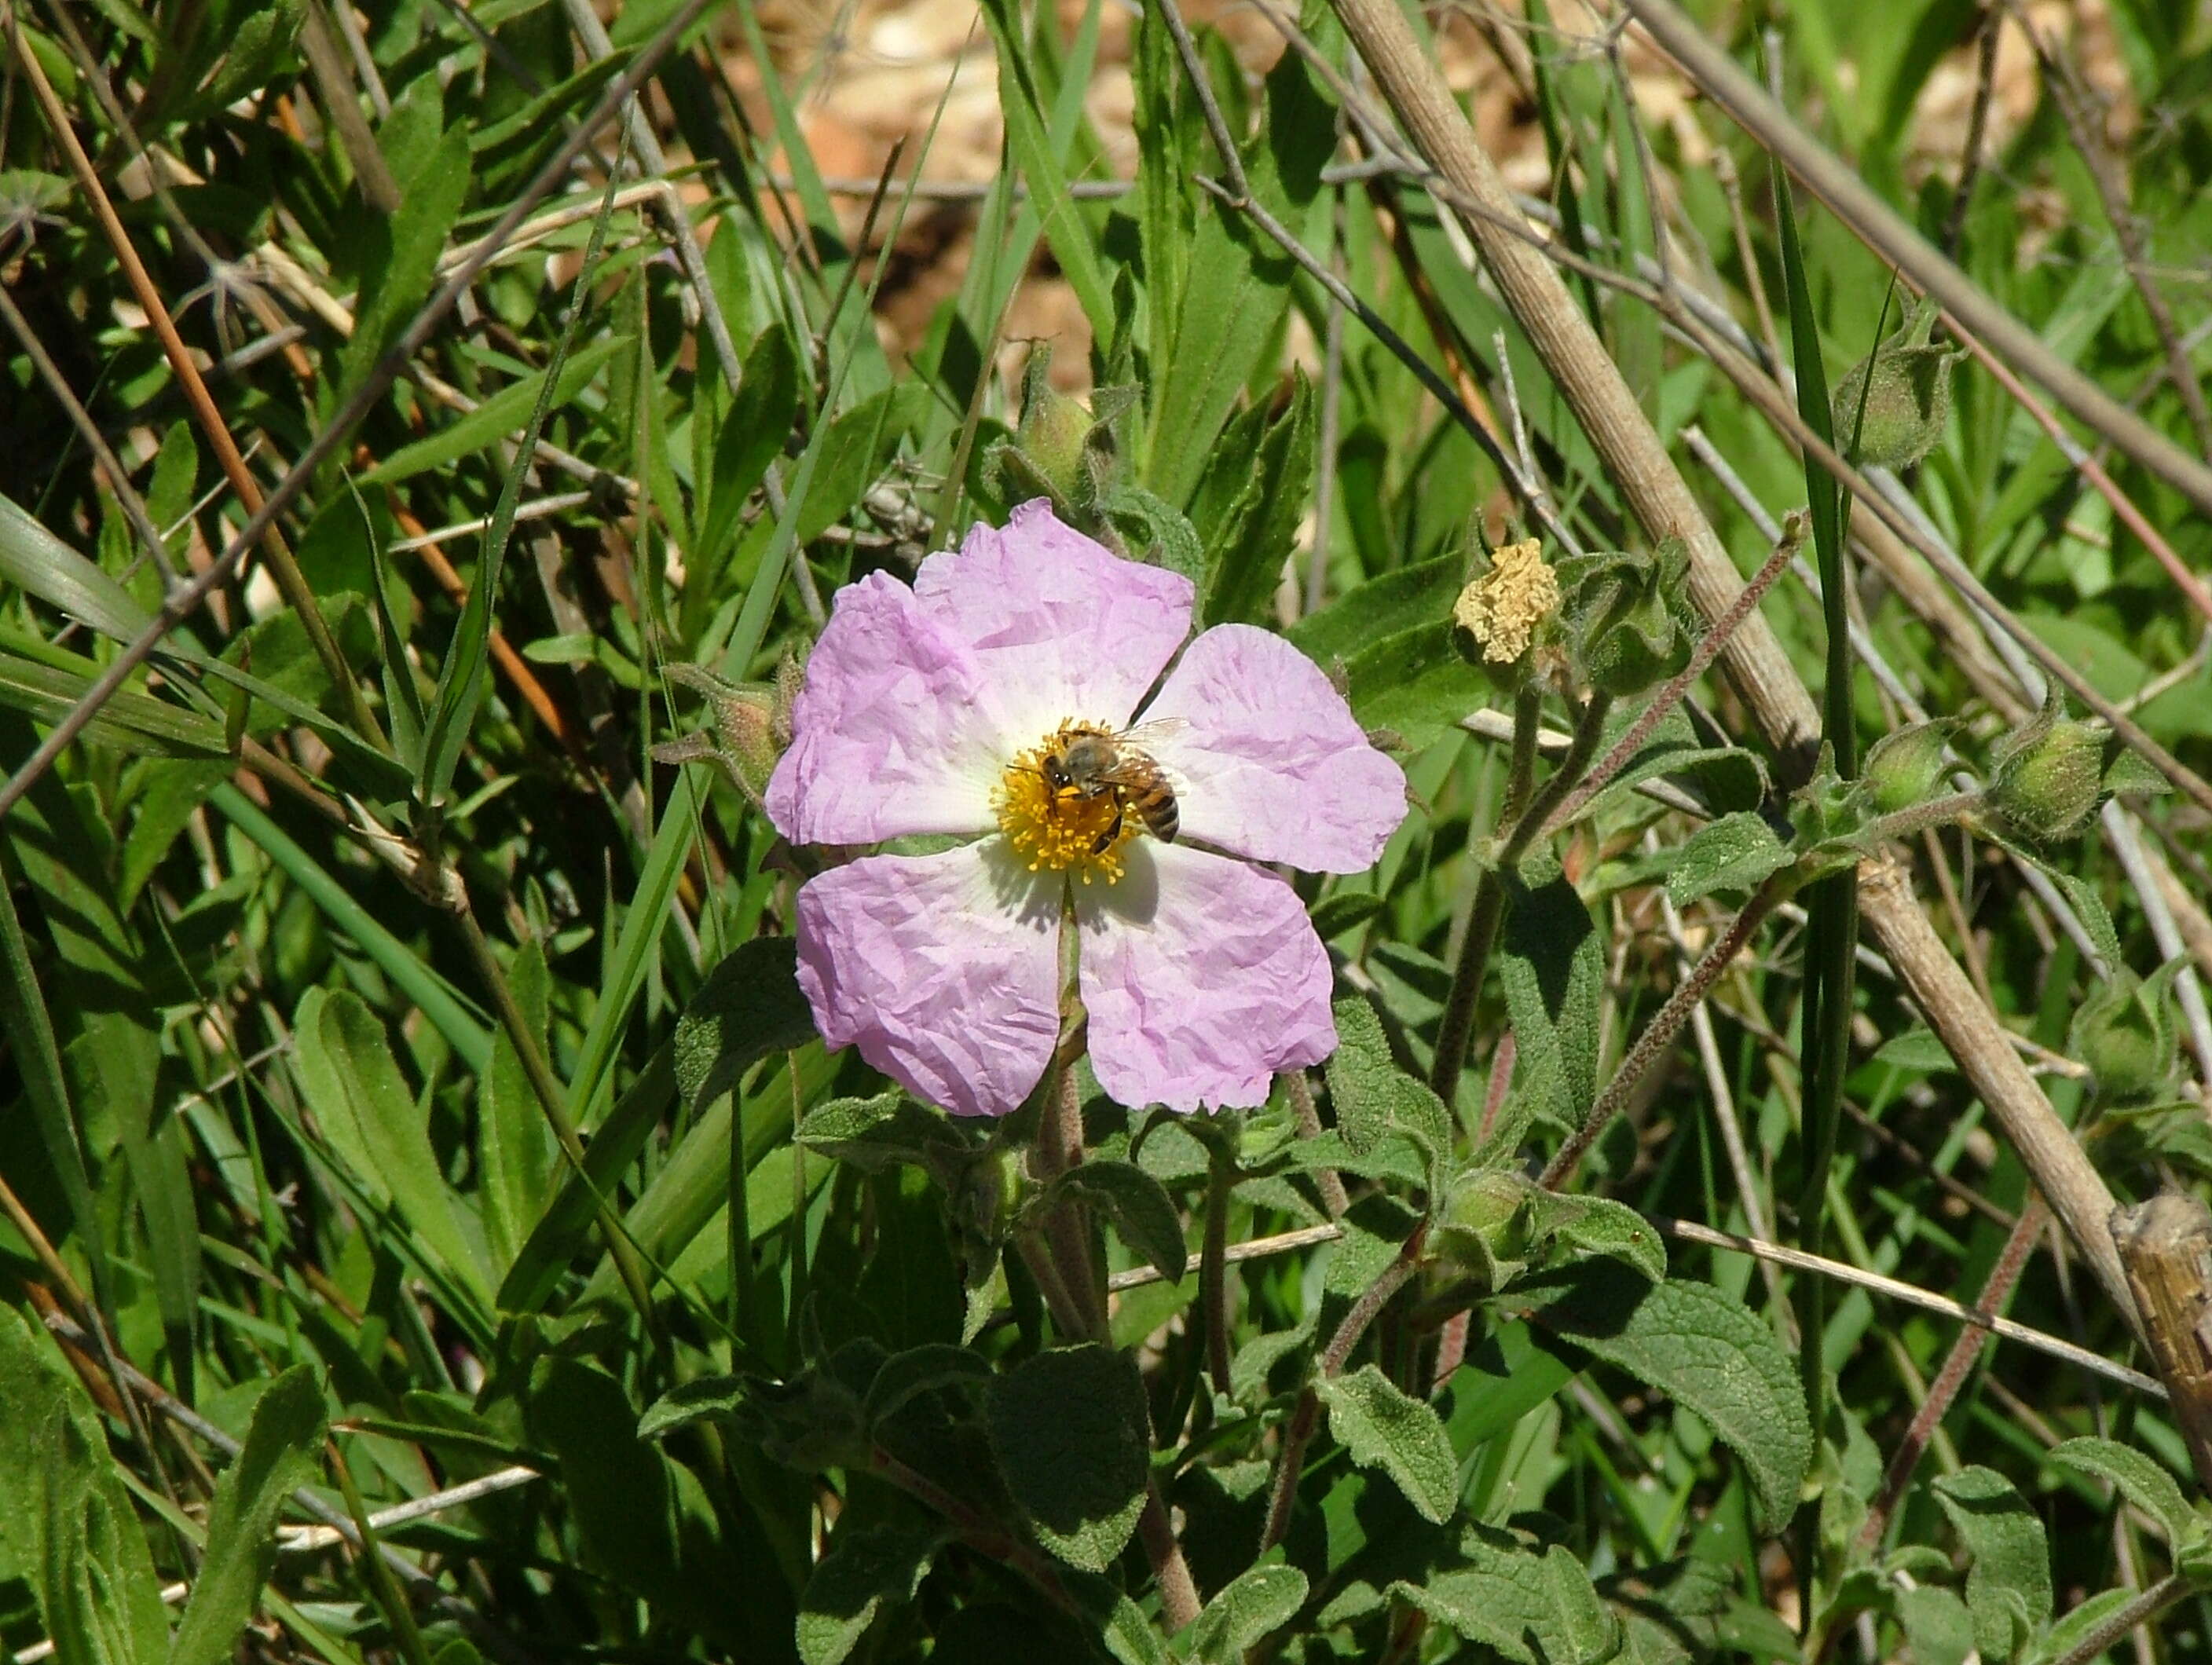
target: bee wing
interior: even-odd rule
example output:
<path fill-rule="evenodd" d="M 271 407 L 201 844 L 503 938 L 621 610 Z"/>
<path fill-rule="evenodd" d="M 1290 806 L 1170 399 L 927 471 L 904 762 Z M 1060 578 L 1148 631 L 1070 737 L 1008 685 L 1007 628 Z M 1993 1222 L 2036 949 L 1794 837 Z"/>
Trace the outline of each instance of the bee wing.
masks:
<path fill-rule="evenodd" d="M 1121 732 L 1115 737 L 1118 742 L 1141 749 L 1184 732 L 1189 726 L 1188 720 L 1179 717 L 1164 717 L 1139 724 Z"/>

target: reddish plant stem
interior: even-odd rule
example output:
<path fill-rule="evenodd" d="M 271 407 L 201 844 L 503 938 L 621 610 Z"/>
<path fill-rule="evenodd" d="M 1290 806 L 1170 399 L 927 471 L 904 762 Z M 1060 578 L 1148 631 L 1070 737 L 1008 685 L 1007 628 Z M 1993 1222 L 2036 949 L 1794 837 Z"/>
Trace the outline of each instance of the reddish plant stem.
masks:
<path fill-rule="evenodd" d="M 1417 1227 L 1401 1248 L 1397 1260 L 1351 1305 L 1317 1362 L 1318 1375 L 1324 1379 L 1337 1377 L 1368 1328 L 1416 1272 L 1426 1229 Z M 1319 1395 L 1310 1386 L 1301 1395 L 1285 1432 L 1271 1492 L 1268 1516 L 1258 1553 L 1263 1555 L 1282 1540 L 1287 1531 L 1307 1445 L 1317 1425 L 1320 1407 Z"/>
<path fill-rule="evenodd" d="M 1318 1138 L 1323 1131 L 1311 1087 L 1304 1070 L 1285 1071 L 1281 1077 L 1300 1136 L 1308 1139 Z M 1313 1175 L 1328 1218 L 1340 1219 L 1349 1207 L 1349 1197 L 1340 1177 L 1334 1169 L 1316 1169 Z"/>
<path fill-rule="evenodd" d="M 1978 1326 L 1962 1328 L 1886 1469 L 1881 1486 L 1857 1534 L 1856 1550 L 1863 1554 L 1878 1545 L 1918 1462 L 1989 1339 L 1990 1330 Z M 2049 1220 L 2049 1212 L 2039 1194 L 2033 1194 L 2019 1215 L 1976 1303 L 1984 1311 L 1995 1313 L 2002 1308 L 2025 1267 L 2034 1244 Z"/>
<path fill-rule="evenodd" d="M 1638 1038 L 1611 1080 L 1599 1094 L 1583 1123 L 1544 1170 L 1538 1182 L 1545 1189 L 1555 1189 L 1564 1183 L 1614 1115 L 1624 1107 L 1648 1071 L 1666 1054 L 1697 1006 L 1753 933 L 1788 893 L 1786 872 L 1771 878 L 1754 894 L 1723 933 L 1673 993 Z"/>

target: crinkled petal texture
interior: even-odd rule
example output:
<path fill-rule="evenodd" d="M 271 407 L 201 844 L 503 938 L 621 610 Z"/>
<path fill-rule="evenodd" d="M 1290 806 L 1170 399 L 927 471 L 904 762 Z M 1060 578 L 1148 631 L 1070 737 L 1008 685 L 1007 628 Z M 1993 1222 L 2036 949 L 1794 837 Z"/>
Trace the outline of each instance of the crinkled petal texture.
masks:
<path fill-rule="evenodd" d="M 1075 906 L 1081 933 L 1079 976 L 1089 1020 L 1089 1048 L 1099 1083 L 1115 1102 L 1134 1108 L 1156 1103 L 1185 1114 L 1206 1107 L 1250 1107 L 1265 1103 L 1276 1072 L 1321 1063 L 1337 1042 L 1329 1002 L 1333 978 L 1327 954 L 1292 888 L 1271 872 L 1206 852 L 1141 839 L 1128 847 L 1126 877 L 1111 889 L 1079 890 Z"/>
<path fill-rule="evenodd" d="M 766 811 L 779 832 L 796 843 L 861 844 L 907 835 L 978 833 L 993 823 L 990 794 L 1006 760 L 1000 742 L 977 709 L 984 673 L 974 653 L 933 618 L 906 586 L 878 571 L 843 589 L 807 664 L 805 683 L 791 711 L 793 742 L 775 767 L 766 792 Z"/>
<path fill-rule="evenodd" d="M 1260 861 L 1288 863 L 1316 872 L 1356 872 L 1372 865 L 1406 816 L 1405 775 L 1397 763 L 1371 745 L 1343 699 L 1316 665 L 1287 641 L 1254 627 L 1229 623 L 1209 629 L 1190 645 L 1141 720 L 1180 719 L 1182 726 L 1145 744 L 1176 783 L 1182 835 Z"/>
<path fill-rule="evenodd" d="M 1042 1078 L 1057 1036 L 1060 875 L 1032 875 L 1014 860 L 1002 839 L 996 838 L 925 858 L 872 855 L 810 879 L 797 897 L 798 979 L 828 1047 L 855 1046 L 867 1061 L 922 1098 L 962 1115 L 1001 1115 L 1017 1109 Z"/>
<path fill-rule="evenodd" d="M 1121 558 L 1060 521 L 1042 498 L 1015 508 L 1006 528 L 973 527 L 957 553 L 940 553 L 924 560 L 915 576 L 915 594 L 930 617 L 971 654 L 981 672 L 980 699 L 1011 756 L 1069 720 L 1121 727 L 1188 633 L 1194 592 L 1191 581 L 1178 574 Z"/>

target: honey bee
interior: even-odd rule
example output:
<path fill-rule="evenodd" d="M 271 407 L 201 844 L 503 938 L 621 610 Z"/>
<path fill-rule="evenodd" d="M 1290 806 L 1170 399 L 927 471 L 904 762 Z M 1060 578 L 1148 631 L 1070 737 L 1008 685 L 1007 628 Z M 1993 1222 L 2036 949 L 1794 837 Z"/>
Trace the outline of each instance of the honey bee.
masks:
<path fill-rule="evenodd" d="M 1180 815 L 1176 793 L 1166 772 L 1141 746 L 1183 727 L 1180 719 L 1164 719 L 1118 732 L 1082 724 L 1064 730 L 1060 744 L 1043 754 L 1039 768 L 1054 793 L 1070 793 L 1087 800 L 1111 793 L 1116 811 L 1112 823 L 1093 842 L 1093 854 L 1103 854 L 1121 836 L 1126 816 L 1133 812 L 1153 837 L 1172 843 L 1179 832 Z"/>

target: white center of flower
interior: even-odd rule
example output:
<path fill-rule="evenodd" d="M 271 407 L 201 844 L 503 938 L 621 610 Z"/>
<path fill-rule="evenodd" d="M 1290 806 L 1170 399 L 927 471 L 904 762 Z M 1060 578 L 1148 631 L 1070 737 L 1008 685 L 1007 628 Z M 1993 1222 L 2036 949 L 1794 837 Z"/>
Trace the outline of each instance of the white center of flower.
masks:
<path fill-rule="evenodd" d="M 1096 875 L 1111 885 L 1124 874 L 1120 848 L 1146 827 L 1143 817 L 1131 807 L 1127 787 L 1109 769 L 1096 766 L 1098 747 L 1109 746 L 1112 731 L 1098 725 L 1069 722 L 1016 756 L 1006 768 L 992 798 L 999 824 L 1018 859 L 1031 871 L 1073 872 L 1087 885 Z"/>

